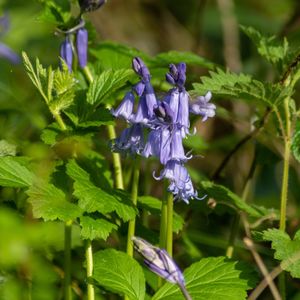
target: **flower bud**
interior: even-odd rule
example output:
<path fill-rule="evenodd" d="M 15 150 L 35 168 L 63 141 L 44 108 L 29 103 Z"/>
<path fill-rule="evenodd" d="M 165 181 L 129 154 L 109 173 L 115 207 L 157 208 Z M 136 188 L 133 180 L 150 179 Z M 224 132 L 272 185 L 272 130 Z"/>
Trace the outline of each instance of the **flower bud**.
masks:
<path fill-rule="evenodd" d="M 73 59 L 72 46 L 69 38 L 68 35 L 62 44 L 61 43 L 60 51 L 60 55 L 63 60 L 64 60 L 67 65 L 70 72 L 72 71 L 72 65 Z"/>
<path fill-rule="evenodd" d="M 102 6 L 104 3 L 105 5 L 106 0 L 79 0 L 79 4 L 82 12 L 90 12 L 96 10 Z"/>
<path fill-rule="evenodd" d="M 84 28 L 82 28 L 77 31 L 76 44 L 78 57 L 78 61 L 81 68 L 84 68 L 87 64 L 87 60 L 88 42 L 88 31 Z"/>

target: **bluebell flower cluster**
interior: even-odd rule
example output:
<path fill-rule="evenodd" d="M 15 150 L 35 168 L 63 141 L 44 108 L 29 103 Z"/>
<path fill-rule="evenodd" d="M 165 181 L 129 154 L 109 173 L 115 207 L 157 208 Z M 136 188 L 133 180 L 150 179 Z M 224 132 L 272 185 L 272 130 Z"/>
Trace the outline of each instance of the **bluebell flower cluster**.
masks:
<path fill-rule="evenodd" d="M 2 58 L 6 59 L 12 63 L 14 64 L 18 64 L 22 61 L 21 60 L 20 56 L 16 53 L 9 47 L 3 43 L 0 42 L 0 58 Z M 9 31 L 10 23 L 9 16 L 6 14 L 2 15 L 4 16 L 0 16 L 0 37 L 7 33 L 8 29 Z"/>
<path fill-rule="evenodd" d="M 140 58 L 134 58 L 132 65 L 133 69 L 140 78 L 140 81 L 132 87 L 132 91 L 128 92 L 117 109 L 111 111 L 115 117 L 123 118 L 131 125 L 124 130 L 118 138 L 113 141 L 112 150 L 118 152 L 123 153 L 138 154 L 145 157 L 153 156 L 158 158 L 163 166 L 163 169 L 157 177 L 154 173 L 153 175 L 156 180 L 168 179 L 170 183 L 167 190 L 174 195 L 174 200 L 182 200 L 188 203 L 191 198 L 199 199 L 197 192 L 194 188 L 189 174 L 184 164 L 193 156 L 186 154 L 183 145 L 183 140 L 190 132 L 190 126 L 189 113 L 200 115 L 204 121 L 215 115 L 215 105 L 209 102 L 212 96 L 210 92 L 203 96 L 198 97 L 195 101 L 191 102 L 190 97 L 185 88 L 186 74 L 186 63 L 180 63 L 177 65 L 171 64 L 166 77 L 167 82 L 173 86 L 168 92 L 164 98 L 160 100 L 156 96 L 150 81 L 151 77 L 148 69 Z M 136 112 L 134 111 L 135 93 L 139 100 L 137 106 Z"/>

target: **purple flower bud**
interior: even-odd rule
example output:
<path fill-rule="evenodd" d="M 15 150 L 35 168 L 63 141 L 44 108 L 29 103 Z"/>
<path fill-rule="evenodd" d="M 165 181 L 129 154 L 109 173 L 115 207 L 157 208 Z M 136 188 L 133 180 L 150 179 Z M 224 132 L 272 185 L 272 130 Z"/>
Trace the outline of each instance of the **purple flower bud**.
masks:
<path fill-rule="evenodd" d="M 189 94 L 184 90 L 179 93 L 179 103 L 178 107 L 177 120 L 176 119 L 177 124 L 181 127 L 183 127 L 185 133 L 188 133 L 188 130 L 190 126 L 189 117 Z"/>
<path fill-rule="evenodd" d="M 141 81 L 140 82 L 136 84 L 133 88 L 135 92 L 136 92 L 139 97 L 143 94 L 145 88 L 145 84 Z"/>
<path fill-rule="evenodd" d="M 4 14 L 4 15 L 0 17 L 0 35 L 2 35 L 6 33 L 9 29 L 10 25 L 10 21 L 9 17 L 7 13 Z"/>
<path fill-rule="evenodd" d="M 79 4 L 82 12 L 90 12 L 95 10 L 99 8 L 104 4 L 105 4 L 106 0 L 79 0 Z"/>
<path fill-rule="evenodd" d="M 210 117 L 214 117 L 215 115 L 215 111 L 216 107 L 214 104 L 210 103 L 208 103 L 210 100 L 212 96 L 211 91 L 207 92 L 205 96 L 201 96 L 197 97 L 195 102 L 190 104 L 190 112 L 197 115 L 201 115 L 203 117 L 202 121 L 204 122 L 205 121 Z"/>
<path fill-rule="evenodd" d="M 148 69 L 144 63 L 141 58 L 137 57 L 135 57 L 132 62 L 132 67 L 135 72 L 139 75 L 144 83 L 146 83 L 150 82 L 150 73 Z"/>
<path fill-rule="evenodd" d="M 21 59 L 18 54 L 17 54 L 7 46 L 5 44 L 1 43 L 0 44 L 0 57 L 8 60 L 12 63 L 15 64 L 19 64 L 21 61 Z"/>
<path fill-rule="evenodd" d="M 122 117 L 128 121 L 130 121 L 132 116 L 133 109 L 134 103 L 134 96 L 132 92 L 128 92 L 123 99 L 121 103 L 117 109 L 115 110 L 112 109 L 111 112 L 115 117 Z"/>
<path fill-rule="evenodd" d="M 186 74 L 185 76 L 186 70 L 186 64 L 184 63 L 179 63 L 176 67 L 174 64 L 170 64 L 169 69 L 170 73 L 167 73 L 166 75 L 166 79 L 170 84 L 175 85 L 179 88 L 180 91 L 184 89 L 184 85 L 186 80 Z"/>
<path fill-rule="evenodd" d="M 87 60 L 88 42 L 88 32 L 85 28 L 81 28 L 77 31 L 76 42 L 78 58 L 78 61 L 81 68 L 84 68 L 87 64 Z"/>
<path fill-rule="evenodd" d="M 63 60 L 64 60 L 68 67 L 70 73 L 72 71 L 72 67 L 73 57 L 72 46 L 69 37 L 67 36 L 64 41 L 61 45 L 60 50 L 60 55 Z"/>
<path fill-rule="evenodd" d="M 185 284 L 184 278 L 182 273 L 174 261 L 164 249 L 161 249 L 152 245 L 143 239 L 136 237 L 132 237 L 133 244 L 135 249 L 139 254 L 143 256 L 144 262 L 152 272 L 156 273 L 159 276 L 172 283 L 177 284 L 184 286 Z"/>

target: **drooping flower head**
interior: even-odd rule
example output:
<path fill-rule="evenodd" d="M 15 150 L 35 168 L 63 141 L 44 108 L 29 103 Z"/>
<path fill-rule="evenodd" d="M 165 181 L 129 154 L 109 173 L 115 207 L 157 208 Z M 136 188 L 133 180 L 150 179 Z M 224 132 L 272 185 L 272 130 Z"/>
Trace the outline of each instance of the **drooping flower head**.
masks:
<path fill-rule="evenodd" d="M 133 114 L 134 100 L 134 94 L 130 91 L 129 93 L 128 91 L 120 104 L 117 109 L 114 110 L 113 108 L 111 111 L 112 115 L 116 117 L 122 117 L 129 122 L 130 122 L 131 119 Z"/>
<path fill-rule="evenodd" d="M 136 251 L 144 258 L 144 262 L 148 268 L 159 276 L 172 283 L 178 284 L 184 287 L 185 283 L 183 275 L 181 271 L 174 261 L 169 255 L 166 250 L 156 247 L 152 245 L 145 240 L 141 238 L 137 237 L 132 237 L 133 244 Z"/>
<path fill-rule="evenodd" d="M 60 51 L 60 55 L 61 57 L 64 61 L 68 67 L 70 73 L 71 72 L 72 72 L 73 54 L 72 50 L 72 46 L 69 35 L 68 37 L 67 35 L 66 37 L 62 44 L 61 43 Z"/>

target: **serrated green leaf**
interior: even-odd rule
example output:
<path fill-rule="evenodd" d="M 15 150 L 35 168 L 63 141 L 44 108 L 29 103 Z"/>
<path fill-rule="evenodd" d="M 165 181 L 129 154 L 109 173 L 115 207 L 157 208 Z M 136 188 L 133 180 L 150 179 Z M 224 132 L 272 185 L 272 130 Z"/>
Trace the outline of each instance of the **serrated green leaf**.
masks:
<path fill-rule="evenodd" d="M 93 278 L 102 286 L 106 289 L 113 292 L 123 295 L 125 294 L 131 300 L 143 300 L 145 296 L 145 281 L 143 272 L 141 267 L 134 259 L 123 252 L 118 251 L 113 249 L 105 249 L 107 250 L 100 251 L 94 254 L 94 273 Z"/>
<path fill-rule="evenodd" d="M 31 172 L 24 166 L 19 162 L 17 157 L 0 157 L 0 186 L 11 187 L 26 187 L 31 185 L 34 179 L 34 174 Z"/>
<path fill-rule="evenodd" d="M 214 68 L 214 63 L 213 63 L 206 59 L 202 57 L 191 52 L 190 52 L 169 51 L 169 52 L 159 54 L 154 57 L 151 64 L 154 65 L 160 65 L 158 66 L 164 65 L 168 66 L 170 63 L 177 64 L 183 62 L 187 64 L 196 65 L 206 68 L 210 69 Z"/>
<path fill-rule="evenodd" d="M 77 164 L 75 160 L 70 160 L 67 166 L 67 173 L 74 181 L 74 196 L 78 198 L 80 207 L 87 212 L 93 212 L 97 211 L 103 214 L 109 213 L 115 211 L 118 215 L 121 218 L 125 221 L 127 221 L 134 218 L 136 214 L 136 210 L 132 205 L 130 200 L 130 196 L 125 192 L 120 190 L 111 190 L 108 192 L 93 184 L 90 179 L 90 175 L 83 169 Z"/>
<path fill-rule="evenodd" d="M 161 202 L 159 199 L 149 196 L 142 196 L 138 197 L 138 206 L 150 212 L 151 214 L 159 216 L 161 215 Z M 183 218 L 174 211 L 173 214 L 173 232 L 177 233 L 182 230 L 184 223 L 184 222 Z"/>
<path fill-rule="evenodd" d="M 47 70 L 39 63 L 39 59 L 37 57 L 36 60 L 35 70 L 30 60 L 25 52 L 22 52 L 23 60 L 23 61 L 27 74 L 40 93 L 44 99 L 47 104 L 49 101 L 45 91 L 46 90 L 48 90 L 45 88 L 47 80 Z"/>
<path fill-rule="evenodd" d="M 212 182 L 207 181 L 203 181 L 202 180 L 201 185 L 207 195 L 212 198 L 219 202 L 223 202 L 228 205 L 232 205 L 241 210 L 249 214 L 250 216 L 255 217 L 262 217 L 261 211 L 254 208 L 249 205 L 244 201 L 237 195 L 224 186 L 215 184 Z"/>
<path fill-rule="evenodd" d="M 15 156 L 16 154 L 16 145 L 11 144 L 5 140 L 0 140 L 0 157 L 7 156 Z"/>
<path fill-rule="evenodd" d="M 29 196 L 28 202 L 32 205 L 34 217 L 39 218 L 43 218 L 45 221 L 58 219 L 64 221 L 74 220 L 82 214 L 82 210 L 75 204 L 67 201 L 64 192 L 53 185 L 45 182 L 36 182 L 28 189 L 27 193 Z"/>
<path fill-rule="evenodd" d="M 272 247 L 275 251 L 274 257 L 279 260 L 281 260 L 281 265 L 282 269 L 290 272 L 291 276 L 296 278 L 300 278 L 300 230 L 297 231 L 292 241 L 288 234 L 278 229 L 270 229 L 263 232 L 263 240 L 272 242 Z"/>
<path fill-rule="evenodd" d="M 92 105 L 96 106 L 104 102 L 109 97 L 117 90 L 123 86 L 124 86 L 127 81 L 135 74 L 131 69 L 121 69 L 119 70 L 107 70 L 96 76 L 90 86 L 87 93 L 87 102 Z"/>
<path fill-rule="evenodd" d="M 273 64 L 277 63 L 284 60 L 288 52 L 289 47 L 288 42 L 285 38 L 283 42 L 284 43 L 280 43 L 276 40 L 275 36 L 268 37 L 264 36 L 258 31 L 252 27 L 250 27 L 240 26 L 243 31 L 253 42 L 255 44 L 259 54 Z"/>
<path fill-rule="evenodd" d="M 45 1 L 40 1 L 44 3 L 44 9 L 40 15 L 39 15 L 38 19 L 48 23 L 52 23 L 56 25 L 64 25 L 69 21 L 71 17 L 70 6 L 70 2 L 67 0 L 49 0 Z"/>
<path fill-rule="evenodd" d="M 51 94 L 51 98 L 49 100 L 49 106 L 51 111 L 55 113 L 59 113 L 60 111 L 65 109 L 69 107 L 73 103 L 75 95 L 74 87 L 75 85 L 75 80 L 73 76 L 73 73 L 69 72 L 68 68 L 64 61 L 61 62 L 62 69 L 57 69 L 52 72 L 50 68 L 48 75 L 48 93 Z"/>
<path fill-rule="evenodd" d="M 238 262 L 230 261 L 223 257 L 208 257 L 210 258 L 205 258 L 193 264 L 184 271 L 184 275 L 186 283 L 186 288 L 193 300 L 221 300 L 225 299 L 236 300 L 242 300 L 246 299 L 247 295 L 246 291 L 254 286 L 252 285 L 256 279 L 251 273 L 248 268 Z M 183 297 L 177 285 L 166 283 L 152 298 L 152 300 L 172 299 L 173 300 L 182 300 Z"/>
<path fill-rule="evenodd" d="M 210 77 L 205 76 L 201 78 L 202 83 L 193 83 L 194 90 L 190 93 L 198 95 L 202 95 L 209 91 L 211 91 L 213 95 L 227 96 L 250 101 L 256 100 L 261 101 L 268 105 L 278 105 L 293 91 L 288 87 L 284 87 L 279 84 L 274 84 L 267 82 L 262 82 L 252 79 L 249 75 L 241 74 L 236 74 L 229 71 L 224 72 L 223 70 L 217 68 L 217 72 L 209 71 Z"/>
<path fill-rule="evenodd" d="M 131 65 L 133 57 L 140 57 L 146 62 L 150 61 L 150 57 L 146 54 L 134 48 L 122 44 L 106 41 L 101 43 L 95 48 L 91 49 L 90 52 L 93 56 L 97 58 L 100 65 L 103 69 L 108 69 L 117 70 L 127 68 Z"/>
<path fill-rule="evenodd" d="M 52 123 L 42 131 L 41 138 L 41 139 L 45 144 L 53 146 L 57 141 L 57 137 L 60 135 L 61 131 L 61 130 L 58 124 L 56 123 Z"/>
<path fill-rule="evenodd" d="M 84 239 L 94 240 L 95 239 L 101 239 L 106 240 L 111 232 L 113 230 L 117 230 L 118 226 L 106 220 L 97 218 L 96 220 L 90 217 L 86 216 L 82 216 L 80 219 L 81 233 L 81 237 Z"/>
<path fill-rule="evenodd" d="M 292 139 L 292 143 L 291 148 L 294 156 L 300 163 L 300 121 L 298 120 L 297 119 L 296 128 Z"/>

